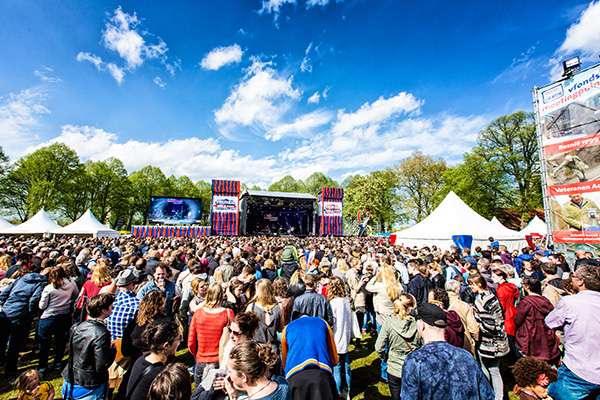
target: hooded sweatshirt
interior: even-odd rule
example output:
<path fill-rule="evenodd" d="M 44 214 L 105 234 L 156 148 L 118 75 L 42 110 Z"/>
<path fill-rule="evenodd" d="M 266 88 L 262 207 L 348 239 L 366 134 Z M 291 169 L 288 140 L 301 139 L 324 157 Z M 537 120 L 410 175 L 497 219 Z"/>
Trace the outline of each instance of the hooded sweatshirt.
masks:
<path fill-rule="evenodd" d="M 544 319 L 554 308 L 547 298 L 539 295 L 528 295 L 520 301 L 517 309 L 517 313 L 514 320 L 517 327 L 516 338 L 516 345 L 524 355 L 548 361 L 555 359 L 559 356 L 558 342 L 554 333 L 546 324 Z"/>
<path fill-rule="evenodd" d="M 414 317 L 409 316 L 400 321 L 396 316 L 392 316 L 386 319 L 379 334 L 375 345 L 375 349 L 380 358 L 388 364 L 388 373 L 399 378 L 402 376 L 402 368 L 406 356 L 423 345 L 424 341 L 418 333 Z M 386 342 L 388 345 L 388 352 L 386 353 L 385 348 Z"/>
<path fill-rule="evenodd" d="M 460 317 L 458 313 L 450 310 L 446 312 L 447 321 L 447 325 L 444 332 L 444 337 L 446 341 L 454 346 L 459 348 L 463 348 L 464 343 L 465 339 L 465 330 Z"/>
<path fill-rule="evenodd" d="M 514 321 L 514 317 L 517 311 L 515 304 L 516 300 L 519 299 L 519 291 L 515 284 L 506 282 L 505 282 L 498 285 L 496 293 L 501 305 L 504 314 L 505 322 L 505 329 L 507 335 L 515 336 L 516 332 L 516 327 Z"/>

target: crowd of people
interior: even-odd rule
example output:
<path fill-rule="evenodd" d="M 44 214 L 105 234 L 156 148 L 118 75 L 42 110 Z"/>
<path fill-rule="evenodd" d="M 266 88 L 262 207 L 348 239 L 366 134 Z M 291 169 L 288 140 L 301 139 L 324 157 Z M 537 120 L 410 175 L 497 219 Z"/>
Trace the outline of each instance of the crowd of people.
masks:
<path fill-rule="evenodd" d="M 373 345 L 369 338 L 376 335 L 374 350 L 380 359 L 379 380 L 389 386 L 392 399 L 502 399 L 510 389 L 522 399 L 600 399 L 600 264 L 593 254 L 578 249 L 575 263 L 568 263 L 564 254 L 549 251 L 543 245 L 512 252 L 492 238 L 487 248 L 409 248 L 391 244 L 384 238 L 209 237 L 205 238 L 8 238 L 0 238 L 0 362 L 7 380 L 16 382 L 20 399 L 51 400 L 55 397 L 86 400 L 201 399 L 349 399 L 352 386 L 351 350 Z M 61 372 L 64 384 L 59 388 L 44 380 L 53 369 Z M 188 349 L 194 363 L 182 363 L 176 352 Z M 516 387 L 505 388 L 506 373 L 514 374 Z M 24 368 L 37 360 L 37 368 Z M 511 369 L 499 368 L 503 360 Z M 27 346 L 35 350 L 23 355 Z"/>

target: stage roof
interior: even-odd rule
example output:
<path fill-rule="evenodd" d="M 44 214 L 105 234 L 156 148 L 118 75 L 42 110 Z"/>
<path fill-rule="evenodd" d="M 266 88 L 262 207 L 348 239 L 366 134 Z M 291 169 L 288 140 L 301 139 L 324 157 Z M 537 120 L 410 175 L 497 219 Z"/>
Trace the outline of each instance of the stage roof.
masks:
<path fill-rule="evenodd" d="M 244 190 L 240 197 L 248 196 L 257 197 L 287 198 L 292 199 L 297 199 L 312 200 L 316 201 L 317 199 L 316 197 L 307 193 L 280 192 L 269 191 L 251 190 Z"/>

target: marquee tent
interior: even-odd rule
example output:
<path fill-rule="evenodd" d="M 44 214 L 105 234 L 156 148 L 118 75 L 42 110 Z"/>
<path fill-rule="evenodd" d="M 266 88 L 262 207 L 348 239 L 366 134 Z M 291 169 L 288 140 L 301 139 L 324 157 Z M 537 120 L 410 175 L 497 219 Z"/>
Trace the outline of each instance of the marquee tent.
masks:
<path fill-rule="evenodd" d="M 111 229 L 99 222 L 89 209 L 82 215 L 82 216 L 71 224 L 61 228 L 51 231 L 51 233 L 59 235 L 92 235 L 93 237 L 108 238 L 116 237 L 120 234 L 118 231 Z"/>
<path fill-rule="evenodd" d="M 500 226 L 504 227 L 504 225 L 498 220 L 496 216 L 494 216 L 491 221 L 492 222 Z"/>
<path fill-rule="evenodd" d="M 511 250 L 527 246 L 524 234 L 501 226 L 479 215 L 462 201 L 454 192 L 450 192 L 435 210 L 423 220 L 414 226 L 402 231 L 397 232 L 391 235 L 392 242 L 398 245 L 413 246 L 435 245 L 443 250 L 449 249 L 453 244 L 452 235 L 471 235 L 473 239 L 472 247 L 480 246 L 485 249 L 489 244 L 489 237 L 491 236 Z"/>
<path fill-rule="evenodd" d="M 0 216 L 0 230 L 6 229 L 14 227 L 14 225 L 8 222 L 4 217 Z"/>
<path fill-rule="evenodd" d="M 520 231 L 523 235 L 527 235 L 533 233 L 537 233 L 541 235 L 546 235 L 547 233 L 547 226 L 545 222 L 541 220 L 538 216 L 534 216 L 534 218 L 530 220 L 527 226 Z"/>
<path fill-rule="evenodd" d="M 30 234 L 45 234 L 61 227 L 50 218 L 49 214 L 42 209 L 30 219 L 19 225 L 8 228 L 4 228 L 0 229 L 0 234 L 9 234 L 13 235 Z"/>

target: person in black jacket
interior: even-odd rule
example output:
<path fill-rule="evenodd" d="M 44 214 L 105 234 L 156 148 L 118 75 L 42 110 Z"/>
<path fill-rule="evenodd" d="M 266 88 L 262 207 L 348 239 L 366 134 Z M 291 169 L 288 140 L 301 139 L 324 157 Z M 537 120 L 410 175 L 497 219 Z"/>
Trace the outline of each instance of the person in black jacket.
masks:
<path fill-rule="evenodd" d="M 91 298 L 88 302 L 86 308 L 88 315 L 88 320 L 75 324 L 71 330 L 69 349 L 69 362 L 61 374 L 64 380 L 62 390 L 63 397 L 77 399 L 81 398 L 102 400 L 106 399 L 109 387 L 108 383 L 109 379 L 108 369 L 113 362 L 116 354 L 116 348 L 112 346 L 110 333 L 105 324 L 104 319 L 108 317 L 112 310 L 112 304 L 115 298 L 113 294 L 103 293 Z"/>
<path fill-rule="evenodd" d="M 320 294 L 316 293 L 317 277 L 315 274 L 306 274 L 304 277 L 304 282 L 306 286 L 306 289 L 304 293 L 295 299 L 292 311 L 292 320 L 298 319 L 303 315 L 307 315 L 315 317 L 320 317 L 328 323 L 330 327 L 333 326 L 333 313 L 330 305 L 326 297 Z"/>

